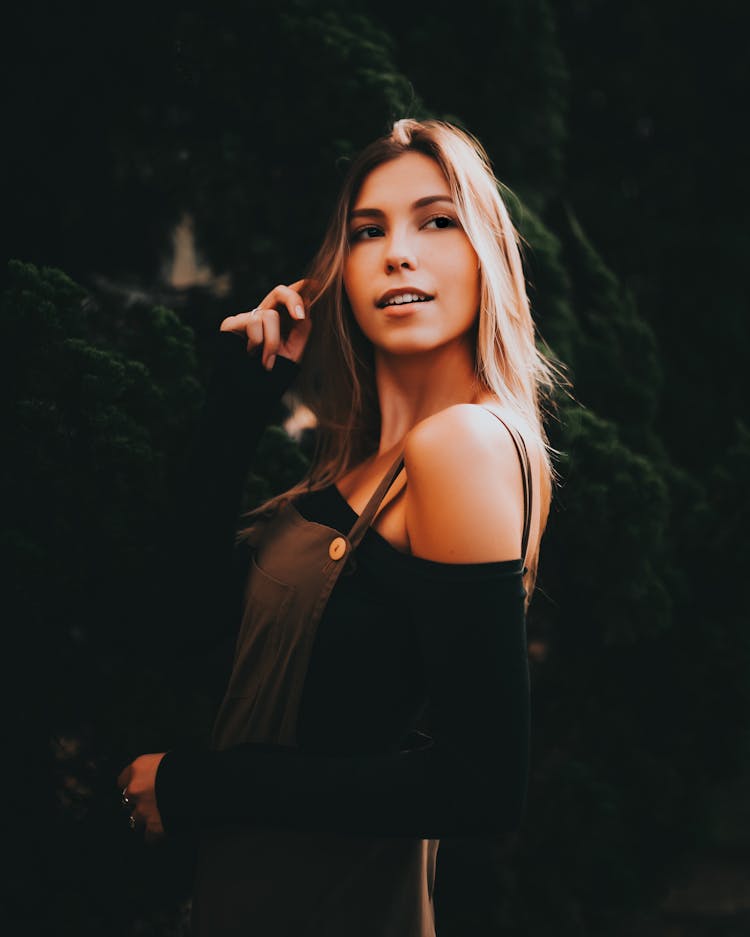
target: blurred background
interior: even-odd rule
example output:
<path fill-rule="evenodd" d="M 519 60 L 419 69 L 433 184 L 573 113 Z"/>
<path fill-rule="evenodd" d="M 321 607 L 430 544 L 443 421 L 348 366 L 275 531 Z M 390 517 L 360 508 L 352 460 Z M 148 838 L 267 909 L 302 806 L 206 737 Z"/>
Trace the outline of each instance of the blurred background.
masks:
<path fill-rule="evenodd" d="M 159 509 L 170 491 L 203 400 L 211 339 L 224 316 L 252 308 L 274 284 L 298 279 L 317 246 L 349 158 L 400 117 L 437 117 L 458 123 L 477 135 L 514 198 L 510 207 L 524 239 L 533 314 L 546 347 L 569 366 L 575 400 L 563 395 L 548 428 L 564 482 L 555 496 L 528 623 L 533 687 L 533 768 L 525 829 L 512 843 L 441 843 L 436 899 L 439 937 L 688 937 L 750 934 L 750 631 L 742 597 L 749 563 L 748 264 L 747 5 L 725 0 L 701 4 L 575 0 L 272 2 L 136 3 L 126 5 L 17 3 L 4 12 L 3 49 L 6 141 L 2 148 L 0 367 L 6 443 L 3 450 L 6 702 L 6 915 L 14 934 L 186 935 L 190 843 L 143 849 L 124 824 L 114 778 L 132 756 L 201 737 L 208 717 L 205 695 L 177 698 L 157 666 L 127 667 L 120 646 L 129 626 L 121 585 L 142 576 L 152 555 Z M 245 494 L 248 507 L 300 478 L 310 451 L 275 424 L 264 436 Z"/>

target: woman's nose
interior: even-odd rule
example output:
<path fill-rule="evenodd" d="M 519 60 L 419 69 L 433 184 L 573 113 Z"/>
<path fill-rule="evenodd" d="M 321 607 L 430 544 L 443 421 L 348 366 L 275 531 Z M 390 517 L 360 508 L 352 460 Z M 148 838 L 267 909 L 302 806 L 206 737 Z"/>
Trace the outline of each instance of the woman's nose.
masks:
<path fill-rule="evenodd" d="M 405 257 L 400 259 L 389 259 L 386 264 L 386 269 L 390 271 L 399 266 L 413 269 L 417 266 L 413 261 Z"/>
<path fill-rule="evenodd" d="M 403 267 L 415 268 L 417 264 L 416 252 L 410 244 L 406 235 L 403 233 L 389 238 L 386 243 L 385 260 L 386 269 L 390 271 L 400 266 Z"/>
<path fill-rule="evenodd" d="M 400 250 L 388 250 L 385 261 L 386 269 L 390 271 L 399 267 L 416 268 L 417 264 L 416 257 L 413 251 L 409 251 L 403 248 Z"/>

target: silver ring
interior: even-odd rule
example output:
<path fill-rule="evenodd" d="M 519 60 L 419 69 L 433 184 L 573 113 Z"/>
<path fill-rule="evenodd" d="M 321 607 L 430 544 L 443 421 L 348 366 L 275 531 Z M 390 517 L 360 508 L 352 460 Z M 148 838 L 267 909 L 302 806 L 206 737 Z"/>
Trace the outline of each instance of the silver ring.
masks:
<path fill-rule="evenodd" d="M 131 830 L 135 830 L 136 828 L 136 820 L 134 815 L 130 815 L 128 822 Z"/>
<path fill-rule="evenodd" d="M 122 788 L 121 802 L 121 806 L 126 807 L 130 806 L 131 802 L 127 795 L 127 787 Z"/>

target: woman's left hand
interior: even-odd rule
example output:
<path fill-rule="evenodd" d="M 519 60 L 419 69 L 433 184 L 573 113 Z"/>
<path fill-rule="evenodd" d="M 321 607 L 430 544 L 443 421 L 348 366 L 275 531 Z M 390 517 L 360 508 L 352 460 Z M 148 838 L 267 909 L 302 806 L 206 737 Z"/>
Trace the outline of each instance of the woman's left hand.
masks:
<path fill-rule="evenodd" d="M 155 754 L 146 754 L 138 757 L 121 771 L 117 779 L 117 784 L 121 791 L 123 807 L 128 807 L 132 827 L 144 830 L 144 837 L 147 842 L 153 842 L 163 837 L 164 831 L 160 814 L 157 806 L 155 792 L 155 779 L 159 765 L 166 752 Z"/>

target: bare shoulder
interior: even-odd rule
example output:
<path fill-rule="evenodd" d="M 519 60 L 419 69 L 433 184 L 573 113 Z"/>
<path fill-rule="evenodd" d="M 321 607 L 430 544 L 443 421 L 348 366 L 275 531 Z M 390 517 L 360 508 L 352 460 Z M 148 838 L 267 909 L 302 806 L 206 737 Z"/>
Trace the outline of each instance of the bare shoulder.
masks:
<path fill-rule="evenodd" d="M 406 523 L 411 549 L 415 555 L 442 562 L 459 563 L 499 561 L 520 558 L 523 518 L 523 483 L 518 455 L 508 429 L 482 406 L 474 404 L 456 404 L 418 423 L 406 437 L 404 455 L 407 478 Z"/>

